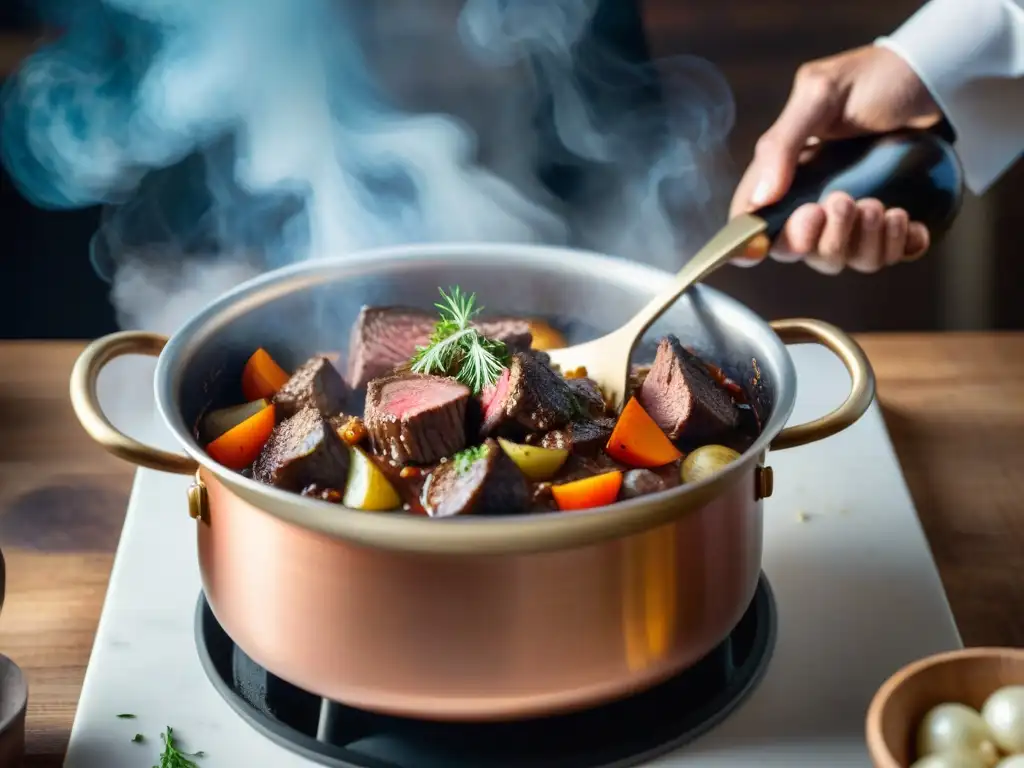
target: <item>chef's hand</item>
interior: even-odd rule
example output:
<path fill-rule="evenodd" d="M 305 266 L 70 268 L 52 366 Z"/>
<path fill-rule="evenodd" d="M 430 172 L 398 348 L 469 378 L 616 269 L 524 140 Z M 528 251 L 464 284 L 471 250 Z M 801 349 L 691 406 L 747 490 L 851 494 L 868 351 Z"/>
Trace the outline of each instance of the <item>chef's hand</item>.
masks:
<path fill-rule="evenodd" d="M 758 141 L 755 156 L 736 190 L 730 216 L 779 201 L 788 189 L 799 161 L 813 142 L 890 131 L 906 127 L 929 127 L 941 118 L 940 110 L 918 76 L 899 56 L 883 47 L 867 46 L 805 64 L 798 70 L 789 100 L 775 123 Z M 886 209 L 875 199 L 855 201 L 844 193 L 833 193 L 820 204 L 804 204 L 793 213 L 772 249 L 772 256 L 782 261 L 803 260 L 820 273 L 837 274 L 846 266 L 864 273 L 877 272 L 881 267 L 919 258 L 929 247 L 929 233 L 921 223 L 910 222 L 904 209 Z M 736 263 L 752 265 L 764 258 L 766 242 L 752 247 Z"/>

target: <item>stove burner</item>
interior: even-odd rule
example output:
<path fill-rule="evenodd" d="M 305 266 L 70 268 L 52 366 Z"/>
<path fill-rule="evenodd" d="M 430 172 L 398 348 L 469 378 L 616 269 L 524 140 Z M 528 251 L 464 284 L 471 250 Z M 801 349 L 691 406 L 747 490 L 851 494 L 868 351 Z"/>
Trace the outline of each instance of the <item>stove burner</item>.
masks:
<path fill-rule="evenodd" d="M 219 626 L 202 594 L 198 602 L 195 633 L 201 662 L 215 687 L 242 717 L 272 741 L 319 764 L 338 768 L 453 768 L 460 766 L 507 768 L 622 768 L 639 765 L 684 746 L 722 722 L 760 682 L 772 652 L 776 633 L 776 609 L 769 585 L 763 574 L 750 607 L 729 637 L 698 664 L 666 682 L 632 698 L 586 711 L 520 722 L 475 724 L 434 723 L 371 713 L 319 698 L 274 676 L 246 656 Z"/>

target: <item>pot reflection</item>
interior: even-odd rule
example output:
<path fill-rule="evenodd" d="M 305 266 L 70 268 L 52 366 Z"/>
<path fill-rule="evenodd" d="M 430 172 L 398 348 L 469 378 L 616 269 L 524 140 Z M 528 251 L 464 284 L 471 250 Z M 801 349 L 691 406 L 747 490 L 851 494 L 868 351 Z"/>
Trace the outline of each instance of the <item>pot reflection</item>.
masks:
<path fill-rule="evenodd" d="M 672 526 L 663 526 L 623 541 L 623 624 L 627 664 L 631 671 L 639 671 L 663 661 L 671 646 L 676 635 L 678 588 L 677 544 Z"/>

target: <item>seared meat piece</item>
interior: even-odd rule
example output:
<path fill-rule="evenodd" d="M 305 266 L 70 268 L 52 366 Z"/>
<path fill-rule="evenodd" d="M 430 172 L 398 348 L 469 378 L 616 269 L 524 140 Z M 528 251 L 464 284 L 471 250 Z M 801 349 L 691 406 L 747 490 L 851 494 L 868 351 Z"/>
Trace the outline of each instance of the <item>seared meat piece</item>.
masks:
<path fill-rule="evenodd" d="M 551 357 L 546 351 L 530 349 L 528 347 L 519 347 L 520 351 L 527 351 L 535 357 L 538 361 L 551 368 Z M 511 349 L 515 350 L 516 348 L 509 345 Z"/>
<path fill-rule="evenodd" d="M 482 318 L 477 322 L 473 324 L 483 336 L 503 342 L 510 350 L 517 351 L 529 350 L 532 343 L 532 335 L 528 321 L 521 318 L 505 317 L 497 317 L 493 318 Z M 549 359 L 545 352 L 535 352 Z"/>
<path fill-rule="evenodd" d="M 684 348 L 675 336 L 669 334 L 659 344 L 654 362 L 637 394 L 639 402 L 659 426 L 674 440 L 682 438 L 688 441 L 699 442 L 711 441 L 736 428 L 739 418 L 736 406 L 726 390 L 716 382 L 700 360 Z"/>
<path fill-rule="evenodd" d="M 509 368 L 504 368 L 495 384 L 486 388 L 477 396 L 475 410 L 481 422 L 479 429 L 480 434 L 485 435 L 496 432 L 505 420 L 511 372 Z"/>
<path fill-rule="evenodd" d="M 627 469 L 606 454 L 602 452 L 592 456 L 586 456 L 578 454 L 571 454 L 552 482 L 556 484 L 566 483 L 611 471 Z"/>
<path fill-rule="evenodd" d="M 364 419 L 374 453 L 388 457 L 397 464 L 430 464 L 459 451 L 466 445 L 466 409 L 470 393 L 468 388 L 451 378 L 416 374 L 404 374 L 370 381 L 368 389 Z"/>
<path fill-rule="evenodd" d="M 615 425 L 615 420 L 610 418 L 602 417 L 594 419 L 585 418 L 574 421 L 562 429 L 550 431 L 541 438 L 540 445 L 545 448 L 566 449 L 573 453 L 592 455 L 601 451 L 606 445 L 611 435 Z"/>
<path fill-rule="evenodd" d="M 351 332 L 348 351 L 347 380 L 353 388 L 360 389 L 368 384 L 370 380 L 389 374 L 398 366 L 410 360 L 416 350 L 417 345 L 425 345 L 436 322 L 436 317 L 419 310 L 394 307 L 364 307 L 361 311 Z"/>
<path fill-rule="evenodd" d="M 480 403 L 483 409 L 483 424 L 481 430 L 484 435 L 499 434 L 515 437 L 526 431 L 543 432 L 565 426 L 575 415 L 577 406 L 574 394 L 565 380 L 530 352 L 521 352 L 513 355 L 508 368 L 503 371 L 497 383 L 480 394 Z"/>
<path fill-rule="evenodd" d="M 275 395 L 273 399 L 279 419 L 287 418 L 293 416 L 305 407 L 314 407 L 327 418 L 338 414 L 344 409 L 349 393 L 346 383 L 327 357 L 315 356 L 299 367 Z"/>
<path fill-rule="evenodd" d="M 644 469 L 631 469 L 624 474 L 620 497 L 627 499 L 667 490 L 680 484 L 679 469 L 679 463 L 675 462 L 667 467 L 656 470 Z"/>
<path fill-rule="evenodd" d="M 392 373 L 396 367 L 409 361 L 418 347 L 426 345 L 437 321 L 437 315 L 417 309 L 397 307 L 363 307 L 350 335 L 347 379 L 353 388 L 361 389 L 372 379 Z M 528 349 L 533 339 L 526 320 L 511 318 L 481 319 L 475 326 L 486 336 L 503 342 L 512 350 Z"/>
<path fill-rule="evenodd" d="M 605 416 L 606 411 L 604 398 L 596 382 L 589 378 L 571 378 L 566 380 L 568 386 L 574 395 L 581 412 L 595 418 Z"/>
<path fill-rule="evenodd" d="M 442 464 L 430 475 L 424 488 L 424 507 L 431 517 L 448 517 L 461 514 L 517 514 L 525 511 L 529 505 L 530 493 L 526 478 L 514 463 L 505 454 L 494 440 L 487 440 L 483 445 L 468 449 Z"/>
<path fill-rule="evenodd" d="M 326 418 L 316 408 L 308 407 L 277 425 L 253 466 L 253 477 L 258 481 L 297 493 L 310 486 L 343 490 L 346 482 L 349 458 L 348 451 Z"/>

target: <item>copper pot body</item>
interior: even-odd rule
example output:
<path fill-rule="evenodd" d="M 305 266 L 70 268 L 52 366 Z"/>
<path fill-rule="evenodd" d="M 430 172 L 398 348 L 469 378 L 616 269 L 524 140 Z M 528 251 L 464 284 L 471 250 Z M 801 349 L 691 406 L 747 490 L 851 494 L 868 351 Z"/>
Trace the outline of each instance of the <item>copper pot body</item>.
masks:
<path fill-rule="evenodd" d="M 404 514 L 363 512 L 265 487 L 212 461 L 196 441 L 192 426 L 208 406 L 238 401 L 238 372 L 254 349 L 262 345 L 287 368 L 316 352 L 345 352 L 348 330 L 363 303 L 430 307 L 438 286 L 462 285 L 496 313 L 543 317 L 562 327 L 572 344 L 618 327 L 652 297 L 669 276 L 643 265 L 576 251 L 536 246 L 476 244 L 403 247 L 304 264 L 264 275 L 217 300 L 168 339 L 142 331 L 100 338 L 83 352 L 72 375 L 72 402 L 84 427 L 107 450 L 140 465 L 195 475 L 189 494 L 205 594 L 217 619 L 243 651 L 273 674 L 315 694 L 368 710 L 419 718 L 470 721 L 527 718 L 589 707 L 652 686 L 703 658 L 737 624 L 753 597 L 762 564 L 762 499 L 771 493 L 772 473 L 763 464 L 767 452 L 815 441 L 847 428 L 868 408 L 875 390 L 870 365 L 855 342 L 836 328 L 811 319 L 766 323 L 741 304 L 703 285 L 685 294 L 645 337 L 647 344 L 672 331 L 747 387 L 763 425 L 762 435 L 744 455 L 709 479 L 599 509 L 517 516 L 471 516 L 440 521 Z M 169 452 L 139 443 L 113 427 L 100 410 L 95 382 L 106 361 L 127 353 L 159 355 L 155 385 L 158 408 L 185 453 Z M 822 343 L 838 355 L 851 373 L 851 395 L 834 412 L 807 424 L 786 426 L 795 399 L 796 374 L 784 343 L 803 341 Z"/>
<path fill-rule="evenodd" d="M 753 597 L 760 570 L 762 539 L 761 503 L 755 499 L 753 469 L 723 495 L 680 520 L 630 536 L 552 552 L 473 556 L 382 551 L 344 542 L 288 524 L 239 498 L 209 473 L 201 473 L 208 495 L 208 518 L 198 525 L 198 547 L 204 590 L 215 616 L 238 645 L 275 675 L 331 699 L 366 709 L 416 717 L 465 720 L 522 717 L 568 710 L 616 698 L 658 682 L 706 655 L 736 625 Z"/>

